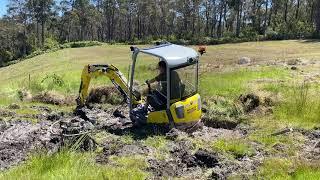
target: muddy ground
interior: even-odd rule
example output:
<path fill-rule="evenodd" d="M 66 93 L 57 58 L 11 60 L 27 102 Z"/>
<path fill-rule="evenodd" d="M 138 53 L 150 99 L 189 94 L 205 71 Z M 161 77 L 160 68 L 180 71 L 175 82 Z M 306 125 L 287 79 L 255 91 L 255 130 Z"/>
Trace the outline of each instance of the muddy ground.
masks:
<path fill-rule="evenodd" d="M 65 147 L 68 143 L 71 137 L 79 137 L 82 135 L 74 136 L 66 136 L 69 134 L 86 134 L 88 131 L 89 139 L 93 137 L 93 141 L 83 141 L 88 145 L 80 145 L 79 150 L 93 150 L 100 146 L 103 150 L 96 156 L 96 162 L 103 164 L 108 163 L 109 156 L 123 156 L 140 155 L 145 156 L 148 166 L 145 170 L 149 172 L 155 177 L 176 177 L 222 179 L 235 175 L 245 178 L 252 176 L 264 159 L 271 156 L 260 143 L 250 142 L 254 152 L 251 156 L 245 155 L 231 158 L 226 154 L 217 151 L 199 148 L 196 142 L 214 141 L 218 139 L 241 138 L 248 136 L 252 130 L 248 124 L 231 121 L 221 121 L 218 123 L 214 121 L 210 121 L 204 117 L 204 126 L 196 131 L 189 133 L 183 132 L 176 129 L 168 129 L 155 126 L 133 127 L 131 122 L 128 118 L 128 113 L 126 107 L 119 105 L 105 108 L 99 104 L 82 110 L 87 113 L 75 115 L 71 113 L 55 112 L 48 107 L 44 106 L 30 106 L 31 109 L 35 109 L 40 113 L 32 115 L 39 121 L 31 122 L 24 116 L 18 115 L 9 109 L 16 108 L 20 108 L 12 105 L 6 109 L 1 109 L 0 134 L 0 170 L 4 170 L 17 165 L 26 160 L 29 154 L 44 150 L 50 153 L 58 152 L 61 147 Z M 292 130 L 306 138 L 305 144 L 300 149 L 301 153 L 301 157 L 311 160 L 320 160 L 320 130 L 307 131 L 303 130 Z M 166 137 L 167 143 L 165 158 L 156 158 L 157 148 L 145 145 L 144 140 L 155 135 L 162 135 Z M 97 142 L 94 139 L 95 133 L 103 132 L 111 134 L 112 138 Z M 250 103 L 244 109 L 250 111 L 259 108 L 259 104 L 251 104 L 256 102 L 253 96 Z M 122 135 L 131 134 L 134 140 L 125 142 L 121 139 Z M 68 128 L 80 127 L 80 129 L 68 129 Z M 245 99 L 253 95 L 247 95 Z"/>
<path fill-rule="evenodd" d="M 262 115 L 272 113 L 273 99 L 269 97 L 260 97 L 255 94 L 241 95 L 238 100 L 241 109 L 230 109 L 237 116 L 226 118 L 226 113 L 217 111 L 213 109 L 204 109 L 205 114 L 202 120 L 204 126 L 193 132 L 188 133 L 173 129 L 169 130 L 166 128 L 155 126 L 133 127 L 128 115 L 127 106 L 115 104 L 122 102 L 118 99 L 114 100 L 107 97 L 102 98 L 101 94 L 105 91 L 109 92 L 109 89 L 99 89 L 98 97 L 93 97 L 92 101 L 103 99 L 112 105 L 105 106 L 97 104 L 76 114 L 56 111 L 45 105 L 31 105 L 27 107 L 12 104 L 7 107 L 0 109 L 0 170 L 5 170 L 24 162 L 30 154 L 43 151 L 53 154 L 63 147 L 70 146 L 75 139 L 86 136 L 82 144 L 75 148 L 81 151 L 94 150 L 98 148 L 102 149 L 96 157 L 96 162 L 102 164 L 109 163 L 109 156 L 126 156 L 139 155 L 144 156 L 148 165 L 145 171 L 149 172 L 155 177 L 179 177 L 191 179 L 224 179 L 231 177 L 249 178 L 257 174 L 257 169 L 265 159 L 275 156 L 280 157 L 287 157 L 286 151 L 289 147 L 285 144 L 276 144 L 271 149 L 277 153 L 272 153 L 262 144 L 253 140 L 248 142 L 253 152 L 249 154 L 238 154 L 232 157 L 227 153 L 208 148 L 203 148 L 202 144 L 220 139 L 245 139 L 256 131 L 248 122 L 244 121 L 242 115 L 250 119 L 250 116 L 258 114 Z M 320 160 L 320 128 L 311 130 L 297 129 L 282 129 L 269 136 L 286 135 L 292 135 L 303 139 L 303 143 L 298 145 L 297 157 L 310 162 Z M 311 82 L 318 81 L 319 73 L 309 73 L 298 70 L 308 63 L 301 60 L 287 62 L 277 62 L 276 65 L 285 66 L 307 78 Z M 158 147 L 150 146 L 143 142 L 148 138 L 159 135 L 165 138 L 167 142 L 164 150 L 160 152 Z M 42 103 L 60 104 L 70 104 L 63 101 L 64 98 L 60 98 L 43 94 L 32 99 L 40 98 Z M 17 114 L 14 110 L 27 108 L 37 112 L 32 114 Z M 100 133 L 107 133 L 109 137 L 98 141 L 95 136 Z M 133 140 L 127 141 L 122 140 L 125 135 L 130 135 Z M 210 101 L 214 103 L 222 99 L 214 98 Z M 273 81 L 272 79 L 259 79 L 264 82 Z M 202 68 L 202 72 L 206 72 L 207 68 Z M 204 107 L 209 103 L 204 102 Z"/>

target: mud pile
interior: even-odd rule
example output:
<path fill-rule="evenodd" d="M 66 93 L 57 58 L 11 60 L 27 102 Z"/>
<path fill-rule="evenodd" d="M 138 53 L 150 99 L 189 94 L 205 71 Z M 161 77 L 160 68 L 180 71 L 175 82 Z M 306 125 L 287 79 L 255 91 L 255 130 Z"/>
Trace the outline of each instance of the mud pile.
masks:
<path fill-rule="evenodd" d="M 43 92 L 40 92 L 42 93 L 36 95 L 32 97 L 32 101 L 34 102 L 38 102 L 47 104 L 60 105 L 70 105 L 74 104 L 74 101 L 75 97 L 69 96 L 64 96 L 55 92 L 47 91 Z"/>
<path fill-rule="evenodd" d="M 80 138 L 84 137 L 83 134 L 88 134 L 78 147 L 82 150 L 94 150 L 96 145 L 103 149 L 96 157 L 96 162 L 102 164 L 109 164 L 111 156 L 127 156 L 140 155 L 146 158 L 147 167 L 143 170 L 150 172 L 154 177 L 175 177 L 199 179 L 205 178 L 218 179 L 224 179 L 233 175 L 240 175 L 241 178 L 248 178 L 256 172 L 256 169 L 268 155 L 260 144 L 254 142 L 250 142 L 254 152 L 253 155 L 238 156 L 231 158 L 227 154 L 213 149 L 198 147 L 197 143 L 209 142 L 213 142 L 220 139 L 237 139 L 246 138 L 250 128 L 238 123 L 234 125 L 227 124 L 224 126 L 213 127 L 212 121 L 205 123 L 207 125 L 191 133 L 183 132 L 176 129 L 170 130 L 156 126 L 134 127 L 130 121 L 127 108 L 124 106 L 106 106 L 96 104 L 88 108 L 84 108 L 77 114 L 62 114 L 54 111 L 48 107 L 44 106 L 34 106 L 30 108 L 36 109 L 41 112 L 35 117 L 41 117 L 37 123 L 32 123 L 25 120 L 16 120 L 20 117 L 14 118 L 10 121 L 0 121 L 0 170 L 9 168 L 18 164 L 25 160 L 30 153 L 35 153 L 40 150 L 45 150 L 51 153 L 58 151 L 60 147 L 72 144 Z M 308 139 L 304 148 L 303 155 L 312 160 L 319 160 L 319 140 L 320 134 L 318 129 L 311 132 L 303 132 Z M 146 144 L 144 140 L 155 135 L 166 139 L 165 154 L 162 158 L 157 157 L 159 150 L 155 147 Z M 110 133 L 111 139 L 109 137 L 98 143 L 90 139 L 98 132 Z M 256 104 L 253 98 L 248 97 L 247 104 Z M 123 141 L 123 135 L 129 135 L 132 140 L 128 141 Z M 8 112 L 3 111 L 6 116 L 17 116 Z M 68 138 L 63 139 L 64 134 L 66 138 L 69 134 L 77 139 Z M 12 108 L 17 108 L 17 106 L 12 106 Z"/>
<path fill-rule="evenodd" d="M 90 92 L 88 97 L 87 102 L 92 103 L 108 103 L 114 105 L 121 104 L 119 103 L 123 102 L 123 97 L 121 97 L 121 95 L 114 87 L 106 86 L 102 86 L 100 87 L 92 88 Z"/>
<path fill-rule="evenodd" d="M 59 133 L 59 129 L 57 127 L 53 126 L 51 122 L 47 121 L 43 121 L 40 123 L 33 124 L 33 123 L 25 121 L 14 121 L 8 122 L 0 121 L 0 170 L 2 170 L 10 167 L 16 165 L 27 158 L 27 155 L 38 150 L 48 150 L 48 152 L 53 153 L 57 151 L 60 146 L 59 136 L 55 135 L 51 132 Z"/>

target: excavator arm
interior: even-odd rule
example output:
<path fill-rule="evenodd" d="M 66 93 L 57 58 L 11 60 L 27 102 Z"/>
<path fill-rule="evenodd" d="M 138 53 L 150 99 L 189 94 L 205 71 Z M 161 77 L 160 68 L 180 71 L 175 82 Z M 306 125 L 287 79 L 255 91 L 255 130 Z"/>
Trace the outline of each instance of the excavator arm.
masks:
<path fill-rule="evenodd" d="M 78 107 L 83 107 L 86 103 L 90 82 L 93 77 L 103 76 L 107 76 L 118 90 L 126 101 L 129 102 L 130 95 L 130 91 L 128 86 L 128 82 L 126 78 L 124 76 L 115 66 L 111 65 L 86 65 L 82 71 L 80 88 L 79 91 L 79 95 L 77 99 L 77 103 Z M 132 104 L 135 105 L 139 104 L 141 100 L 141 96 L 139 92 L 137 91 L 133 91 L 132 96 Z"/>

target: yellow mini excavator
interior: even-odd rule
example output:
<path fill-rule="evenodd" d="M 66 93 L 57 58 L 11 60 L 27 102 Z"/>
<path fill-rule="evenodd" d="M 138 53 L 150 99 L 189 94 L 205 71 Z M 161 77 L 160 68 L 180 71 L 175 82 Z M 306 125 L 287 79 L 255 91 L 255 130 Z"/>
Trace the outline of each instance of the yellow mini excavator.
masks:
<path fill-rule="evenodd" d="M 132 55 L 132 60 L 129 75 L 129 82 L 122 73 L 113 65 L 86 65 L 83 70 L 81 78 L 81 82 L 77 104 L 80 108 L 87 104 L 88 91 L 91 78 L 99 76 L 107 76 L 123 96 L 126 101 L 128 102 L 130 111 L 130 117 L 133 122 L 143 122 L 147 124 L 162 124 L 176 127 L 188 125 L 194 125 L 200 122 L 202 112 L 201 109 L 201 99 L 198 90 L 198 83 L 199 55 L 194 49 L 169 43 L 164 43 L 149 48 L 141 49 L 135 47 L 131 47 Z M 142 98 L 140 93 L 133 86 L 137 57 L 141 53 L 156 57 L 159 61 L 163 61 L 166 65 L 164 80 L 165 81 L 159 82 L 159 86 L 162 86 L 162 90 L 151 88 L 150 84 L 148 84 L 149 92 L 146 98 Z M 203 49 L 199 49 L 199 53 L 203 55 Z M 140 113 L 138 116 L 136 112 Z"/>

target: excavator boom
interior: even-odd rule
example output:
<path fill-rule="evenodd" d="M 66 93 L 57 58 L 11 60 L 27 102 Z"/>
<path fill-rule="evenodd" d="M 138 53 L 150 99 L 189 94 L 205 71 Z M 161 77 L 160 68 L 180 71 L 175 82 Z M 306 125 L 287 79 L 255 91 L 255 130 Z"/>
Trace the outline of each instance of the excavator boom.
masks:
<path fill-rule="evenodd" d="M 79 91 L 79 95 L 77 99 L 77 103 L 78 107 L 83 107 L 86 103 L 90 82 L 93 77 L 103 76 L 107 76 L 118 90 L 126 101 L 128 102 L 129 101 L 130 93 L 128 86 L 128 82 L 126 78 L 124 76 L 115 66 L 111 65 L 86 65 L 82 71 L 80 88 Z M 138 91 L 134 91 L 132 95 L 132 104 L 135 105 L 139 104 L 141 100 L 141 96 L 139 92 Z"/>

